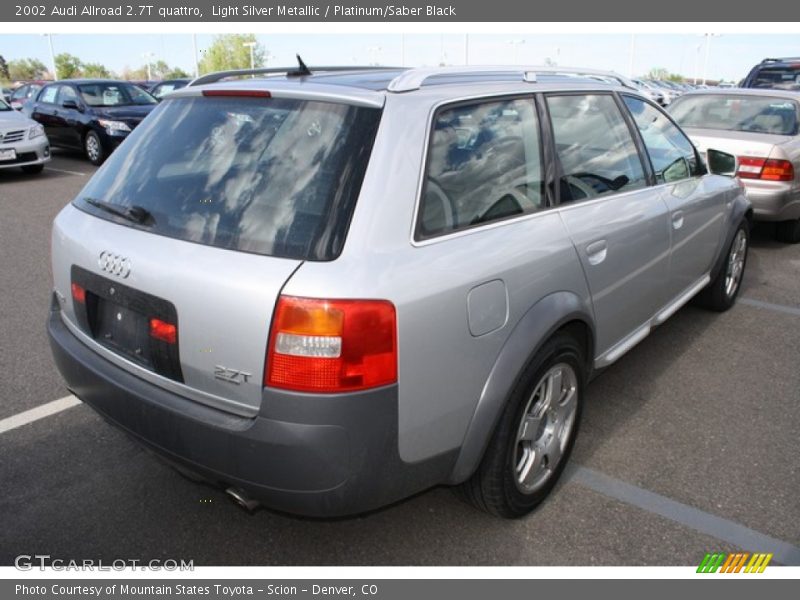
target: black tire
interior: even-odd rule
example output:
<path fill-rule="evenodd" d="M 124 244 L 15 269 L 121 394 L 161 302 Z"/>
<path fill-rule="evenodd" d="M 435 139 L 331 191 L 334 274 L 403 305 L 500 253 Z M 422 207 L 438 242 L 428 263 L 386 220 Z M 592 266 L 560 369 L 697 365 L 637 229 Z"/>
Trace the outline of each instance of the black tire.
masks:
<path fill-rule="evenodd" d="M 732 307 L 735 302 L 741 287 L 741 281 L 745 270 L 749 245 L 749 223 L 744 219 L 737 229 L 730 244 L 726 250 L 725 261 L 715 279 L 708 284 L 697 296 L 698 303 L 705 308 L 719 312 L 723 312 Z M 741 233 L 744 237 L 744 252 L 738 277 L 731 290 L 728 284 L 728 277 L 733 275 L 731 271 L 732 265 L 732 255 L 740 237 Z"/>
<path fill-rule="evenodd" d="M 480 509 L 504 518 L 517 518 L 526 515 L 544 500 L 556 484 L 569 458 L 579 428 L 586 377 L 586 369 L 582 346 L 572 336 L 565 333 L 556 333 L 532 358 L 510 396 L 479 466 L 473 476 L 455 490 L 458 496 Z M 545 465 L 542 482 L 530 491 L 521 489 L 519 466 L 525 463 L 524 441 L 518 439 L 523 429 L 523 420 L 530 415 L 531 404 L 536 405 L 536 393 L 539 386 L 554 369 L 563 369 L 564 364 L 571 368 L 575 377 L 570 388 L 574 390 L 575 409 L 571 421 L 565 418 L 559 422 L 563 433 L 560 455 L 554 467 L 547 463 L 548 454 L 539 459 Z M 558 428 L 559 420 L 553 424 Z"/>
<path fill-rule="evenodd" d="M 779 242 L 794 244 L 800 242 L 800 219 L 793 219 L 795 220 L 784 221 L 777 223 L 776 232 L 776 237 Z"/>
<path fill-rule="evenodd" d="M 21 167 L 22 171 L 27 174 L 37 174 L 42 172 L 44 168 L 44 164 L 37 164 L 35 165 L 26 165 Z"/>
<path fill-rule="evenodd" d="M 106 153 L 101 142 L 100 138 L 97 133 L 90 129 L 84 136 L 84 151 L 87 158 L 94 165 L 99 166 L 103 163 L 106 157 Z"/>

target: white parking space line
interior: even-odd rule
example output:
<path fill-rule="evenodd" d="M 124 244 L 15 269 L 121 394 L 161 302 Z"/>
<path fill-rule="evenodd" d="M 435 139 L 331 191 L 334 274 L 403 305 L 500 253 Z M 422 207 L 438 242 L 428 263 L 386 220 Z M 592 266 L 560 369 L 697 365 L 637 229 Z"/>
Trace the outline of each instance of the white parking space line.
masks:
<path fill-rule="evenodd" d="M 81 176 L 85 176 L 88 174 L 81 172 L 73 171 L 60 169 L 49 167 L 45 167 L 45 170 L 51 171 L 68 174 Z"/>
<path fill-rule="evenodd" d="M 800 547 L 756 531 L 738 523 L 712 514 L 636 486 L 589 468 L 581 466 L 567 466 L 568 470 L 565 474 L 567 480 L 580 484 L 608 497 L 657 515 L 748 551 L 767 551 L 773 553 L 776 561 L 788 566 L 800 566 Z"/>
<path fill-rule="evenodd" d="M 748 298 L 740 298 L 738 301 L 744 304 L 755 307 L 796 316 L 800 316 L 800 308 L 771 303 Z"/>
<path fill-rule="evenodd" d="M 0 434 L 4 433 L 41 419 L 58 413 L 82 403 L 79 399 L 72 395 L 66 397 L 41 405 L 37 407 L 7 418 L 0 420 Z"/>

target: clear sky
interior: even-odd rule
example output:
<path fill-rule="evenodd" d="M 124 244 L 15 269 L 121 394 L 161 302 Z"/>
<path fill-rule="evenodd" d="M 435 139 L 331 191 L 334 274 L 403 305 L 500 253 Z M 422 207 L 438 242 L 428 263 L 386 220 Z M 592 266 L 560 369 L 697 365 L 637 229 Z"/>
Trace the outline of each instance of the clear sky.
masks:
<path fill-rule="evenodd" d="M 421 66 L 440 64 L 465 64 L 467 44 L 469 64 L 542 64 L 548 58 L 560 65 L 610 69 L 628 75 L 632 45 L 634 74 L 640 75 L 655 67 L 662 67 L 690 78 L 702 77 L 705 58 L 705 37 L 693 34 L 568 34 L 496 35 L 470 34 L 467 41 L 465 35 L 397 34 L 258 34 L 258 40 L 270 53 L 269 66 L 294 65 L 294 53 L 299 52 L 307 64 L 374 64 Z M 136 68 L 146 63 L 146 53 L 192 73 L 194 68 L 191 34 L 59 34 L 52 37 L 55 53 L 68 52 L 87 62 L 100 62 L 117 73 L 125 67 Z M 708 62 L 708 79 L 738 80 L 745 76 L 751 67 L 767 56 L 800 56 L 800 35 L 753 35 L 726 34 L 712 38 Z M 46 36 L 1 34 L 0 52 L 6 59 L 37 58 L 50 65 L 48 42 Z M 211 43 L 213 36 L 199 33 L 197 43 L 200 54 Z"/>

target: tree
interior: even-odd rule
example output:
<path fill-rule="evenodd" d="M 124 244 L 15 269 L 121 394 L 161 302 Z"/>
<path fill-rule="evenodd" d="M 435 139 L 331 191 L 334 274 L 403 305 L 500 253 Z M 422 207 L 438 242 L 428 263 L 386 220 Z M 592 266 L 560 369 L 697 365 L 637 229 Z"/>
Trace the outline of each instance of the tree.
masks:
<path fill-rule="evenodd" d="M 173 67 L 164 74 L 164 79 L 169 79 L 190 78 L 191 76 L 189 73 L 178 67 Z"/>
<path fill-rule="evenodd" d="M 4 57 L 0 54 L 0 80 L 8 81 L 11 79 L 8 65 Z"/>
<path fill-rule="evenodd" d="M 70 79 L 80 76 L 82 64 L 79 58 L 68 53 L 61 53 L 55 56 L 55 65 L 57 77 L 61 79 Z"/>
<path fill-rule="evenodd" d="M 686 78 L 678 74 L 669 72 L 666 68 L 660 67 L 658 68 L 651 68 L 646 77 L 648 79 L 650 79 L 666 81 L 683 82 Z"/>
<path fill-rule="evenodd" d="M 252 49 L 253 65 L 257 68 L 264 66 L 266 57 L 266 49 L 258 43 L 254 34 L 223 34 L 215 37 L 210 47 L 204 51 L 204 55 L 198 67 L 201 73 L 235 69 L 249 69 L 251 65 L 251 48 L 243 44 L 247 43 L 256 43 Z"/>
<path fill-rule="evenodd" d="M 81 76 L 89 78 L 110 78 L 114 76 L 105 66 L 99 63 L 86 63 L 81 65 Z"/>
<path fill-rule="evenodd" d="M 24 80 L 41 79 L 47 74 L 47 69 L 43 63 L 37 59 L 20 59 L 10 61 L 8 65 L 9 74 L 11 80 Z"/>

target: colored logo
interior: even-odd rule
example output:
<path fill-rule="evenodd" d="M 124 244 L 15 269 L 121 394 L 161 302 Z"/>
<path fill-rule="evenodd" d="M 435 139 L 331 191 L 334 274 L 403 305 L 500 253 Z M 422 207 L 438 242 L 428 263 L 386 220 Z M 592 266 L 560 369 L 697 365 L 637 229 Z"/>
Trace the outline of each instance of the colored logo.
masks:
<path fill-rule="evenodd" d="M 772 553 L 745 553 L 706 553 L 696 572 L 699 573 L 737 573 L 741 572 L 746 573 L 763 573 L 773 556 Z"/>

